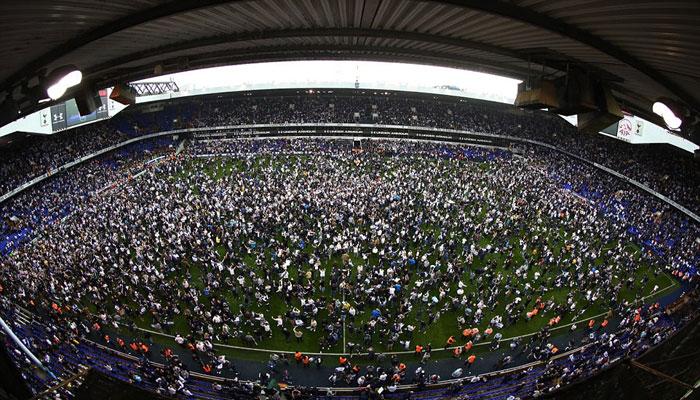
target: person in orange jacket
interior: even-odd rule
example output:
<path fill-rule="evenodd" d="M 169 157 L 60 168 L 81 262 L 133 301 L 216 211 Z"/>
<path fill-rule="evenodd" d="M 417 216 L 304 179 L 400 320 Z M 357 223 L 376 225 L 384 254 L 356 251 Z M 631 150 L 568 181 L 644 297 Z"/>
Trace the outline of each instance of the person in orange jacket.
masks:
<path fill-rule="evenodd" d="M 415 347 L 415 351 L 416 355 L 422 355 L 423 350 L 423 346 L 419 345 L 416 345 Z"/>
<path fill-rule="evenodd" d="M 148 345 L 145 343 L 141 343 L 140 345 L 140 349 L 142 353 L 147 354 L 148 354 L 150 349 Z"/>
<path fill-rule="evenodd" d="M 472 341 L 468 341 L 464 346 L 464 350 L 465 352 L 469 352 L 472 348 L 473 347 L 473 343 Z"/>
<path fill-rule="evenodd" d="M 340 356 L 339 359 L 339 364 L 342 366 L 346 365 L 347 361 L 347 358 L 343 356 Z"/>
<path fill-rule="evenodd" d="M 476 360 L 476 356 L 473 354 L 471 354 L 467 359 L 467 365 L 470 369 Z"/>
<path fill-rule="evenodd" d="M 445 345 L 445 349 L 449 348 L 448 347 L 453 345 L 456 341 L 454 337 L 455 336 L 450 336 L 447 340 Z"/>

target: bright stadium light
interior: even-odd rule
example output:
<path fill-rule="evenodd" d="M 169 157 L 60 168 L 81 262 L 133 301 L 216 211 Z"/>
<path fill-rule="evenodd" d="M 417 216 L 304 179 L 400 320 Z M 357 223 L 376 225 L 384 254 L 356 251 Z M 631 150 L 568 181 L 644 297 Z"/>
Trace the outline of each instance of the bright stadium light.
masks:
<path fill-rule="evenodd" d="M 49 76 L 47 84 L 47 94 L 52 100 L 56 100 L 63 96 L 68 88 L 78 85 L 82 80 L 82 73 L 75 66 L 67 65 L 55 69 Z"/>
<path fill-rule="evenodd" d="M 666 104 L 660 101 L 656 101 L 652 107 L 652 111 L 663 118 L 666 125 L 671 129 L 677 129 L 681 127 L 682 121 Z"/>

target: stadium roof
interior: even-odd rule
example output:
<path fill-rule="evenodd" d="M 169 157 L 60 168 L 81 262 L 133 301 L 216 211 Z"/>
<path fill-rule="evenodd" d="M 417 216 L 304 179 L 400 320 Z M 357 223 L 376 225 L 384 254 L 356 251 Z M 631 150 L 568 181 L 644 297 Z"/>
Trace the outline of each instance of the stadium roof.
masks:
<path fill-rule="evenodd" d="M 161 74 L 211 66 L 266 61 L 310 59 L 358 59 L 423 63 L 470 69 L 523 79 L 534 73 L 560 74 L 575 65 L 606 80 L 625 109 L 654 120 L 650 105 L 662 95 L 679 101 L 697 113 L 700 107 L 700 1 L 694 0 L 514 0 L 510 1 L 444 0 L 176 0 L 113 0 L 104 3 L 91 0 L 1 1 L 0 19 L 3 30 L 0 41 L 0 99 L 13 97 L 12 105 L 19 106 L 23 115 L 38 108 L 31 89 L 17 87 L 36 84 L 36 78 L 64 64 L 76 64 L 90 81 L 101 87 Z M 9 103 L 4 102 L 0 122 L 5 121 Z"/>

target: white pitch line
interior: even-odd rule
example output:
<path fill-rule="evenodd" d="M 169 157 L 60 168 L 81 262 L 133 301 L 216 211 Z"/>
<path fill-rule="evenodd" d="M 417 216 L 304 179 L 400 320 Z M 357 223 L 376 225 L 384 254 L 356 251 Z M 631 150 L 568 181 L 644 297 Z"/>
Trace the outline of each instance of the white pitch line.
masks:
<path fill-rule="evenodd" d="M 343 319 L 343 353 L 346 353 L 346 323 L 347 315 L 345 315 Z M 345 299 L 345 288 L 343 288 L 343 307 L 344 309 Z"/>
<path fill-rule="evenodd" d="M 693 389 L 687 391 L 680 399 L 681 400 L 683 400 L 689 397 L 693 392 L 699 388 L 700 388 L 700 378 L 699 381 L 698 379 L 693 387 Z"/>

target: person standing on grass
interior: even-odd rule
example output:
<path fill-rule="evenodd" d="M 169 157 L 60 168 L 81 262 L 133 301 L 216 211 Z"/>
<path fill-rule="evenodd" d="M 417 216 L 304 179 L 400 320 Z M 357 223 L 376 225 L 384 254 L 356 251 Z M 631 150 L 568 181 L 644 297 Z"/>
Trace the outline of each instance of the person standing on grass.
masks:
<path fill-rule="evenodd" d="M 294 335 L 298 343 L 301 343 L 302 341 L 303 335 L 303 331 L 302 331 L 297 327 L 295 325 L 294 329 L 293 327 Z"/>
<path fill-rule="evenodd" d="M 450 347 L 454 345 L 456 342 L 456 338 L 455 340 L 454 336 L 451 336 L 446 340 L 444 348 L 446 350 Z"/>

